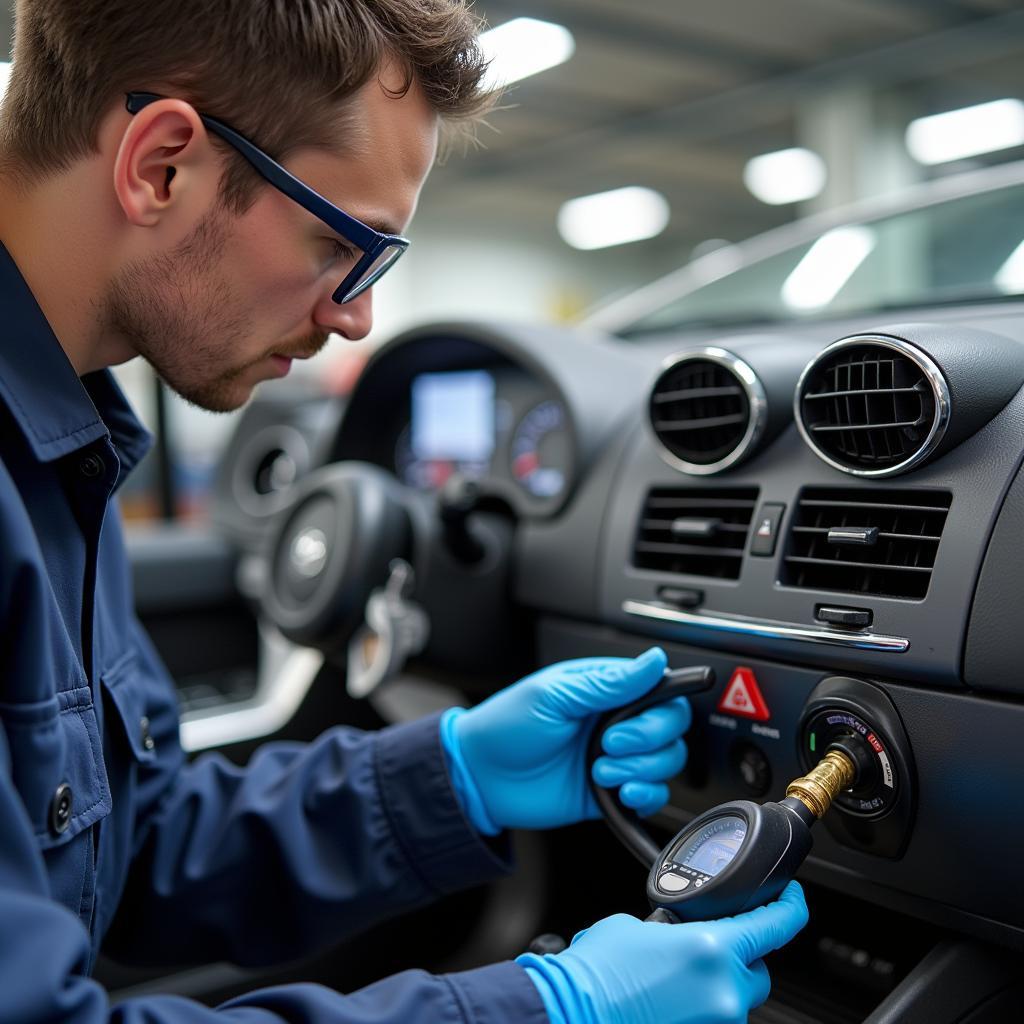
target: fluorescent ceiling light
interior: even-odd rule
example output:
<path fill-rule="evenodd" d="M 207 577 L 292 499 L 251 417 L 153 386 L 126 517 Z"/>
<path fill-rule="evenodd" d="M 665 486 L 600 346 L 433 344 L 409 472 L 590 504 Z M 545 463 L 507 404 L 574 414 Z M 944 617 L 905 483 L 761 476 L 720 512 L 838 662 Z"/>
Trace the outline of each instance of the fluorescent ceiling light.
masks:
<path fill-rule="evenodd" d="M 607 247 L 654 237 L 663 231 L 670 217 L 669 205 L 661 194 L 648 188 L 632 186 L 568 200 L 558 212 L 557 225 L 562 238 L 574 248 L 588 250 Z"/>
<path fill-rule="evenodd" d="M 0 102 L 3 99 L 6 89 L 11 67 L 10 63 L 0 61 Z"/>
<path fill-rule="evenodd" d="M 480 48 L 491 62 L 483 82 L 484 91 L 489 91 L 541 72 L 567 61 L 574 54 L 575 42 L 570 31 L 561 25 L 521 16 L 483 33 L 479 38 Z"/>
<path fill-rule="evenodd" d="M 999 290 L 1007 294 L 1015 294 L 1024 292 L 1024 241 L 1022 241 L 996 273 L 994 281 Z"/>
<path fill-rule="evenodd" d="M 816 310 L 828 305 L 876 245 L 875 232 L 864 226 L 848 226 L 830 231 L 820 237 L 811 247 L 787 278 L 782 287 L 782 299 L 793 310 Z"/>
<path fill-rule="evenodd" d="M 748 161 L 744 170 L 743 179 L 748 190 L 758 199 L 767 204 L 780 205 L 798 202 L 813 198 L 821 192 L 827 179 L 827 170 L 824 162 L 819 155 L 805 148 L 796 147 L 760 155 Z"/>
<path fill-rule="evenodd" d="M 1003 99 L 917 119 L 908 126 L 906 133 L 906 145 L 912 156 L 922 164 L 933 165 L 1012 147 L 1024 144 L 1024 103 L 1017 99 Z"/>

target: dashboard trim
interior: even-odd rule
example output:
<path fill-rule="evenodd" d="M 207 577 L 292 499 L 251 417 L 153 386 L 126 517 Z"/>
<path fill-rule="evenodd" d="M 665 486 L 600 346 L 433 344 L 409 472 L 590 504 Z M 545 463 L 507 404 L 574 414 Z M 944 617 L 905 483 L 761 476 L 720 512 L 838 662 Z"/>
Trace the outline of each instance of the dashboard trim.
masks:
<path fill-rule="evenodd" d="M 733 618 L 718 614 L 697 613 L 680 610 L 662 602 L 627 600 L 622 603 L 622 611 L 636 617 L 722 632 L 780 640 L 786 640 L 864 650 L 904 653 L 911 647 L 907 638 L 855 631 L 840 631 L 777 623 L 747 618 Z"/>

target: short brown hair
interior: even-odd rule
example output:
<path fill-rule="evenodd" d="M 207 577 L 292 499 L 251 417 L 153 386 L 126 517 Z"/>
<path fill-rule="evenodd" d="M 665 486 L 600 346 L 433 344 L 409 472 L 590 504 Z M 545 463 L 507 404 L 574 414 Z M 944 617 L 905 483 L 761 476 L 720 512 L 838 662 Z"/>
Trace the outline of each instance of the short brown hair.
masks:
<path fill-rule="evenodd" d="M 14 58 L 7 95 L 0 113 L 0 163 L 18 180 L 26 184 L 61 171 L 96 150 L 99 124 L 115 102 L 132 90 L 155 91 L 187 100 L 198 110 L 227 122 L 279 160 L 299 147 L 344 145 L 345 103 L 390 59 L 405 70 L 405 90 L 415 81 L 445 123 L 471 122 L 490 105 L 480 83 L 487 66 L 477 43 L 480 23 L 464 0 L 52 0 L 16 0 Z M 231 152 L 221 189 L 225 203 L 240 213 L 250 203 L 258 180 L 243 158 Z"/>

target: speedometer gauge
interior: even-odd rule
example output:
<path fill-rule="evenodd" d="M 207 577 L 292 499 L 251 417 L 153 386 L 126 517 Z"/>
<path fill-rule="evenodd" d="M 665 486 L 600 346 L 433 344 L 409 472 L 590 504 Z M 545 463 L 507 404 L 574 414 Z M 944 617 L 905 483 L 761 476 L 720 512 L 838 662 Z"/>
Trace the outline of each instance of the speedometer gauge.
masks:
<path fill-rule="evenodd" d="M 511 444 L 511 464 L 513 477 L 526 491 L 538 498 L 554 498 L 565 489 L 571 468 L 572 450 L 565 409 L 559 401 L 547 400 L 533 407 L 525 414 L 515 429 Z"/>

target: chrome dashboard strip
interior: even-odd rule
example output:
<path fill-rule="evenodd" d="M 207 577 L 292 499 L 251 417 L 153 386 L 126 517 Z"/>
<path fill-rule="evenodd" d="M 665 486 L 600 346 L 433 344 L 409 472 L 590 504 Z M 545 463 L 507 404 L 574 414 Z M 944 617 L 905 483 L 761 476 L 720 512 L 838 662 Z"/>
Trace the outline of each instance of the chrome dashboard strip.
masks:
<path fill-rule="evenodd" d="M 838 631 L 819 628 L 778 624 L 750 619 L 729 618 L 718 615 L 684 611 L 660 602 L 626 600 L 622 605 L 622 610 L 629 615 L 685 626 L 721 632 L 779 640 L 789 640 L 858 649 L 902 653 L 909 649 L 911 643 L 905 638 L 853 631 Z"/>

